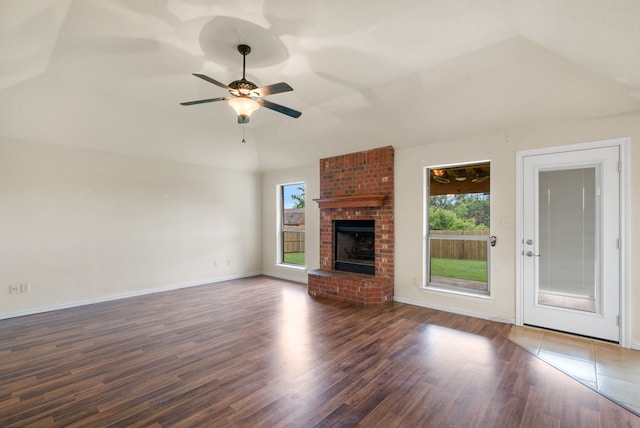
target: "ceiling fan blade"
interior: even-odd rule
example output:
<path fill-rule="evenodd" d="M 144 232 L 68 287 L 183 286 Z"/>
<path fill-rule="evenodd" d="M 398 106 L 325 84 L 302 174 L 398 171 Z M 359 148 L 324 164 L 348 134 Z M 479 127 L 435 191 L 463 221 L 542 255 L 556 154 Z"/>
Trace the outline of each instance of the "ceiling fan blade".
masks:
<path fill-rule="evenodd" d="M 253 91 L 258 94 L 258 96 L 262 97 L 268 95 L 280 93 L 284 92 L 293 91 L 293 88 L 285 82 L 281 82 L 258 88 Z"/>
<path fill-rule="evenodd" d="M 207 103 L 211 102 L 222 101 L 230 99 L 229 97 L 217 97 L 219 98 L 205 99 L 187 102 L 183 102 L 179 104 L 186 106 L 197 104 Z"/>
<path fill-rule="evenodd" d="M 256 100 L 259 104 L 266 108 L 271 109 L 278 112 L 289 116 L 294 118 L 298 118 L 302 113 L 291 108 L 274 103 L 261 98 Z"/>
<path fill-rule="evenodd" d="M 230 89 L 228 85 L 222 83 L 212 78 L 202 74 L 194 73 L 193 74 L 193 75 L 211 83 L 220 87 L 228 90 Z"/>

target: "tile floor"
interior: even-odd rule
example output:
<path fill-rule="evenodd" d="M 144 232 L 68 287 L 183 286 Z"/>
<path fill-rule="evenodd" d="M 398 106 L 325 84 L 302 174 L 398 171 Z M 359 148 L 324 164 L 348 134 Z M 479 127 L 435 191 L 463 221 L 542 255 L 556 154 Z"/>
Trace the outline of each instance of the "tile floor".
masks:
<path fill-rule="evenodd" d="M 512 326 L 509 339 L 549 364 L 640 415 L 640 351 L 628 350 L 612 344 L 595 340 L 529 327 Z"/>

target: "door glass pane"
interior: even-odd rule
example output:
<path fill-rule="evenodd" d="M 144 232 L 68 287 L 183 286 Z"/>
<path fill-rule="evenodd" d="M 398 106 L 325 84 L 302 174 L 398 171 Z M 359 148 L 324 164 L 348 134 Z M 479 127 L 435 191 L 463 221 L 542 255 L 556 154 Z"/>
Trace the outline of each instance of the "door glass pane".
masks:
<path fill-rule="evenodd" d="M 597 226 L 596 217 L 596 171 L 594 167 L 576 169 L 545 171 L 539 172 L 539 257 L 539 275 L 538 304 L 595 312 L 598 281 L 595 267 L 597 254 L 596 247 Z"/>

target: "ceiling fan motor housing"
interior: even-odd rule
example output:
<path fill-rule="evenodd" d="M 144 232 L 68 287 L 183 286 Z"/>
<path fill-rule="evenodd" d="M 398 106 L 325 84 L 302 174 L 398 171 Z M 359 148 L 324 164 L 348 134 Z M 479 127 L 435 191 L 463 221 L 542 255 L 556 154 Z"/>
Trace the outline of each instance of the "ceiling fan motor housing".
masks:
<path fill-rule="evenodd" d="M 251 92 L 258 88 L 254 83 L 243 78 L 243 79 L 233 81 L 228 85 L 230 89 L 231 88 L 229 92 L 234 95 L 241 96 L 247 96 L 252 95 Z"/>

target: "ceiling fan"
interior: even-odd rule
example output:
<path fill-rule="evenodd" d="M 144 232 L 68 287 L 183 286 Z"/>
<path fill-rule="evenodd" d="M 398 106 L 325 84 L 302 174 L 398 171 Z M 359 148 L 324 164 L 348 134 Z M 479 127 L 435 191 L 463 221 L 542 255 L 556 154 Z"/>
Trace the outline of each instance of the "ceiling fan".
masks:
<path fill-rule="evenodd" d="M 277 83 L 261 87 L 257 87 L 254 83 L 245 79 L 246 57 L 251 51 L 250 45 L 241 44 L 237 47 L 239 52 L 243 55 L 243 69 L 242 78 L 234 81 L 226 85 L 202 74 L 193 73 L 193 75 L 228 90 L 231 96 L 229 96 L 179 103 L 184 106 L 220 101 L 228 101 L 229 105 L 235 110 L 238 116 L 238 124 L 248 123 L 250 115 L 261 106 L 295 118 L 300 116 L 301 112 L 295 110 L 288 107 L 271 102 L 263 98 L 265 96 L 294 90 L 291 86 L 284 82 Z"/>

